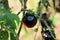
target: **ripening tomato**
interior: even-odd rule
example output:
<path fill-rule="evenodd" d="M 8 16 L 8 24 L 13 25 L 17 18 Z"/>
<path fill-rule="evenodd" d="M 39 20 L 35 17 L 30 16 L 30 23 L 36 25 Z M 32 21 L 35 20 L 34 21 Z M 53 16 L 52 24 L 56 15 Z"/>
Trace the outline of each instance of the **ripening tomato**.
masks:
<path fill-rule="evenodd" d="M 56 40 L 54 39 L 55 37 L 55 33 L 53 32 L 51 36 L 51 33 L 48 31 L 50 30 L 47 30 L 41 33 L 43 38 L 45 39 L 43 40 Z M 54 38 L 52 36 L 53 34 Z"/>
<path fill-rule="evenodd" d="M 23 18 L 22 22 L 26 27 L 31 28 L 35 26 L 37 22 L 37 18 L 32 14 L 26 14 Z"/>

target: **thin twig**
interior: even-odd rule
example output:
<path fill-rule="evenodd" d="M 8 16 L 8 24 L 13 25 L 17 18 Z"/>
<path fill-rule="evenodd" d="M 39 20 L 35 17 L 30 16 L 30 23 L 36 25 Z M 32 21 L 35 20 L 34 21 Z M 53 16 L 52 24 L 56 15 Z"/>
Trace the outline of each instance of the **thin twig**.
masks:
<path fill-rule="evenodd" d="M 18 15 L 22 12 L 22 8 L 17 14 Z"/>
<path fill-rule="evenodd" d="M 22 20 L 21 23 L 18 33 L 18 37 L 20 36 L 19 33 L 20 34 L 22 26 Z"/>
<path fill-rule="evenodd" d="M 22 20 L 21 23 L 20 27 L 18 31 L 18 36 L 16 40 L 19 40 L 20 33 L 22 28 Z M 24 9 L 26 9 L 26 4 L 27 0 L 24 0 Z M 23 16 L 24 18 L 25 13 L 25 10 L 23 10 Z M 19 15 L 21 11 L 17 14 L 18 15 Z M 22 18 L 22 19 L 23 19 L 23 18 Z"/>

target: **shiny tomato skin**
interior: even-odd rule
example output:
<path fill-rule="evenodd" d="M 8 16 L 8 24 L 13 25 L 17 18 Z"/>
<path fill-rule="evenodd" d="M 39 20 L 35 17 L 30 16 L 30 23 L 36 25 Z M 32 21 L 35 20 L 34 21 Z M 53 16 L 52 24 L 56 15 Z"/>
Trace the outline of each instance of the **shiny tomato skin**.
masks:
<path fill-rule="evenodd" d="M 22 22 L 26 27 L 31 28 L 35 26 L 37 22 L 37 19 L 34 15 L 30 14 L 26 14 L 23 18 Z"/>

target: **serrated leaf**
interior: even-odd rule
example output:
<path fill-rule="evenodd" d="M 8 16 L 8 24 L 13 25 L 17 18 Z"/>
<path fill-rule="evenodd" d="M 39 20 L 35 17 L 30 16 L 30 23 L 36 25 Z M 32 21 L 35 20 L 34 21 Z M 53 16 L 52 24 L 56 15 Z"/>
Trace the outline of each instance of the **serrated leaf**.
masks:
<path fill-rule="evenodd" d="M 18 18 L 18 15 L 14 14 L 11 14 L 9 13 L 5 15 L 5 23 L 6 21 L 5 25 L 9 28 L 8 30 L 10 33 L 11 40 L 15 40 L 15 38 L 16 36 L 15 37 L 16 33 L 15 30 L 17 26 L 16 25 L 17 22 L 18 26 L 20 22 L 19 16 Z M 16 21 L 16 23 L 14 22 Z"/>
<path fill-rule="evenodd" d="M 4 25 L 9 26 L 10 26 L 11 29 L 16 29 L 16 25 L 15 20 L 19 26 L 20 21 L 19 17 L 15 14 L 6 14 L 5 16 L 6 20 L 6 24 Z"/>
<path fill-rule="evenodd" d="M 14 14 L 11 14 L 11 18 L 15 21 L 16 21 L 18 25 L 20 23 L 20 19 L 19 19 L 18 15 Z"/>
<path fill-rule="evenodd" d="M 6 20 L 6 24 L 5 24 L 9 29 L 10 30 L 16 31 L 15 30 L 17 26 L 16 25 L 16 24 L 17 23 L 19 26 L 20 20 L 18 16 L 19 15 L 13 14 L 6 14 L 5 16 Z M 13 32 L 11 31 L 10 31 L 11 33 Z M 16 22 L 15 24 L 15 20 Z"/>
<path fill-rule="evenodd" d="M 10 15 L 11 14 L 7 15 L 9 14 L 5 15 L 6 20 L 6 24 L 5 25 L 9 27 L 11 29 L 15 30 L 16 26 L 14 22 L 14 20 L 11 20 Z"/>

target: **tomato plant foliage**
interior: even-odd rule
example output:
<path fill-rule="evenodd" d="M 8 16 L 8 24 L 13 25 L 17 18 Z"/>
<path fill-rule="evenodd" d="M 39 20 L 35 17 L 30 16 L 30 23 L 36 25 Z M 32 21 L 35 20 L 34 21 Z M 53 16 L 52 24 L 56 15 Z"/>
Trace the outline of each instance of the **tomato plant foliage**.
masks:
<path fill-rule="evenodd" d="M 11 12 L 9 9 L 7 10 L 3 8 L 0 8 L 0 40 L 8 40 L 8 38 L 9 36 L 8 36 L 9 35 L 8 32 L 10 32 L 11 37 L 14 37 L 14 35 L 16 35 L 15 29 L 16 30 L 16 27 L 18 27 L 20 23 L 20 19 L 19 16 Z M 16 25 L 16 24 L 18 24 Z M 18 26 L 17 25 L 18 25 Z M 12 35 L 13 34 L 13 35 Z M 12 40 L 12 39 L 11 40 Z"/>

